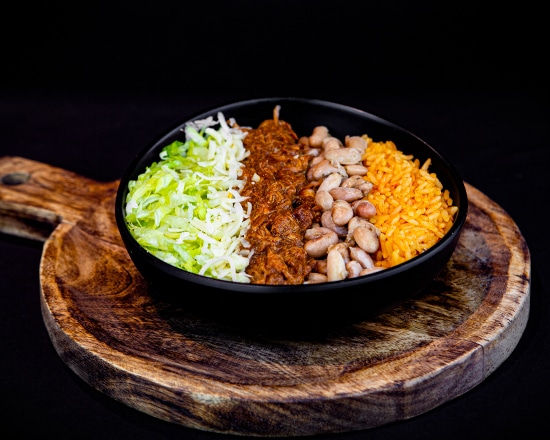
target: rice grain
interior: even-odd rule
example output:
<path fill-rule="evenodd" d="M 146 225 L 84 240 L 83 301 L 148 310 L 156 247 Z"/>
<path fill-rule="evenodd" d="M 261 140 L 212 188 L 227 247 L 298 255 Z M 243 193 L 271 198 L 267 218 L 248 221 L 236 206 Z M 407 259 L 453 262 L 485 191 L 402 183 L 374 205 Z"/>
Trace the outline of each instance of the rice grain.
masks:
<path fill-rule="evenodd" d="M 400 151 L 392 141 L 374 142 L 365 134 L 368 146 L 362 158 L 364 165 L 369 169 L 364 179 L 373 183 L 373 187 L 368 196 L 368 200 L 376 207 L 377 213 L 370 221 L 380 230 L 380 249 L 372 256 L 377 267 L 388 268 L 404 262 L 420 254 L 438 242 L 451 227 L 458 207 L 454 206 L 448 190 L 445 190 L 435 173 L 430 173 L 431 158 L 427 160 L 421 165 L 419 160 Z"/>

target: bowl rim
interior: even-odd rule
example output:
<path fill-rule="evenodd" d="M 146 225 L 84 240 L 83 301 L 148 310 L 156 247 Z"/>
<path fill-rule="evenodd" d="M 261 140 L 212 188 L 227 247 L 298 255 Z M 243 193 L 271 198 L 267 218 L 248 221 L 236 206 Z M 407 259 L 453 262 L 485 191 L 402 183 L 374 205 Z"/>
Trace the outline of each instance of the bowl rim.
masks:
<path fill-rule="evenodd" d="M 319 99 L 281 96 L 257 98 L 234 101 L 191 114 L 163 132 L 136 154 L 124 172 L 117 190 L 115 204 L 115 218 L 120 234 L 132 260 L 136 257 L 135 252 L 139 253 L 138 258 L 157 268 L 168 276 L 200 286 L 241 293 L 251 293 L 255 295 L 278 295 L 288 293 L 296 294 L 297 289 L 304 293 L 311 292 L 329 291 L 346 288 L 353 288 L 367 283 L 376 282 L 409 271 L 444 252 L 447 246 L 458 238 L 466 221 L 469 203 L 464 182 L 457 169 L 444 155 L 418 136 L 403 127 L 369 112 L 346 104 Z M 414 138 L 435 155 L 444 166 L 456 186 L 460 204 L 453 224 L 448 232 L 434 245 L 422 253 L 398 265 L 360 277 L 322 283 L 273 285 L 245 283 L 213 278 L 193 273 L 172 265 L 153 255 L 138 243 L 128 229 L 123 209 L 128 183 L 138 167 L 148 153 L 155 150 L 160 151 L 164 146 L 163 141 L 171 136 L 188 122 L 204 118 L 221 112 L 227 117 L 231 117 L 230 109 L 271 103 L 276 104 L 293 103 L 326 107 L 363 116 L 367 119 L 394 129 L 406 136 Z"/>

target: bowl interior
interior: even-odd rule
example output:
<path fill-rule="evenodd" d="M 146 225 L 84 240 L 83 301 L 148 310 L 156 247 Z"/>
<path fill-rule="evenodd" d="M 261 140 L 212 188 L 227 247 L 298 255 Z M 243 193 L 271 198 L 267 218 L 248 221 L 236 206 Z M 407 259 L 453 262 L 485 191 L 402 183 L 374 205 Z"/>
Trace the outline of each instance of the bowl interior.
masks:
<path fill-rule="evenodd" d="M 413 293 L 422 288 L 446 264 L 454 249 L 466 218 L 467 196 L 463 182 L 456 169 L 436 150 L 413 134 L 402 128 L 367 112 L 339 104 L 324 101 L 296 98 L 264 98 L 232 103 L 190 117 L 169 130 L 136 156 L 121 179 L 116 202 L 115 215 L 122 238 L 136 266 L 149 282 L 165 289 L 177 290 L 201 287 L 220 292 L 258 296 L 303 295 L 347 291 L 371 292 L 373 298 L 378 290 L 407 290 Z M 393 141 L 402 152 L 413 155 L 421 161 L 431 158 L 430 171 L 435 172 L 445 188 L 449 191 L 458 211 L 453 227 L 437 244 L 422 254 L 400 265 L 367 276 L 328 283 L 295 285 L 263 285 L 239 283 L 206 277 L 187 272 L 170 265 L 153 256 L 139 245 L 130 234 L 124 219 L 124 208 L 128 182 L 136 178 L 154 161 L 158 160 L 159 153 L 163 147 L 175 140 L 184 140 L 183 128 L 185 122 L 215 116 L 221 111 L 226 118 L 234 118 L 240 126 L 257 127 L 263 120 L 272 118 L 275 105 L 280 105 L 280 119 L 287 121 L 298 135 L 309 135 L 315 126 L 326 125 L 333 136 L 343 139 L 347 135 L 358 135 L 367 134 L 375 141 Z M 331 298 L 315 297 L 319 300 L 331 302 Z"/>

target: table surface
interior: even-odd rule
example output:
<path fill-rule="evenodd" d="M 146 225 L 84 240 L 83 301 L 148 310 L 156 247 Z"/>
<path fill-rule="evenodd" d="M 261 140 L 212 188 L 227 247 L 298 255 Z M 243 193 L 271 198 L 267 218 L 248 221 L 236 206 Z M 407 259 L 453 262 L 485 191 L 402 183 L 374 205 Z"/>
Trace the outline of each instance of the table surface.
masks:
<path fill-rule="evenodd" d="M 103 182 L 119 179 L 131 159 L 162 132 L 198 112 L 230 101 L 269 96 L 295 96 L 324 99 L 359 108 L 403 126 L 438 149 L 454 163 L 465 180 L 502 206 L 515 221 L 525 237 L 532 256 L 531 309 L 528 325 L 519 343 L 506 361 L 482 383 L 462 396 L 413 419 L 365 431 L 341 434 L 322 438 L 385 439 L 496 438 L 506 434 L 524 434 L 528 428 L 549 428 L 548 407 L 550 359 L 550 341 L 547 325 L 550 319 L 549 237 L 544 232 L 550 186 L 547 169 L 550 162 L 548 90 L 534 64 L 530 73 L 516 64 L 528 61 L 523 54 L 508 70 L 505 49 L 499 48 L 499 57 L 485 66 L 472 37 L 453 46 L 454 54 L 442 54 L 443 63 L 426 66 L 429 49 L 419 52 L 420 62 L 408 50 L 408 63 L 403 67 L 383 50 L 371 51 L 371 71 L 341 70 L 335 67 L 313 68 L 311 57 L 328 53 L 320 48 L 312 51 L 309 62 L 299 66 L 298 50 L 277 71 L 263 72 L 263 57 L 239 74 L 226 66 L 238 54 L 222 56 L 215 73 L 187 52 L 176 57 L 171 49 L 154 50 L 148 37 L 157 36 L 162 28 L 170 37 L 176 34 L 158 24 L 134 41 L 108 19 L 104 28 L 98 25 L 101 14 L 78 35 L 76 24 L 47 28 L 45 37 L 28 45 L 24 55 L 9 48 L 8 78 L 0 89 L 0 156 L 15 155 L 47 163 Z M 109 399 L 87 385 L 64 365 L 52 346 L 40 313 L 38 272 L 43 244 L 0 234 L 0 323 L 2 359 L 0 370 L 3 427 L 17 430 L 24 439 L 39 431 L 41 438 L 181 438 L 214 439 L 226 436 L 186 428 L 155 419 Z M 271 36 L 272 27 L 252 29 L 263 43 L 284 45 L 285 35 Z M 131 18 L 157 23 L 165 17 L 160 11 L 149 15 L 139 7 Z M 415 34 L 412 42 L 400 34 L 400 44 L 414 49 L 427 38 L 426 33 Z M 111 46 L 101 39 L 105 33 L 119 38 Z M 329 54 L 340 63 L 353 51 L 346 49 L 339 56 Z M 193 91 L 180 85 L 183 78 L 194 80 Z M 325 87 L 311 85 L 314 71 Z M 129 53 L 119 50 L 135 43 L 141 46 Z M 372 66 L 389 66 L 387 76 Z M 58 51 L 40 51 L 57 42 Z M 306 38 L 311 24 L 297 33 Z M 398 25 L 406 24 L 406 6 Z M 453 76 L 447 71 L 460 66 Z M 397 45 L 395 35 L 388 45 Z"/>

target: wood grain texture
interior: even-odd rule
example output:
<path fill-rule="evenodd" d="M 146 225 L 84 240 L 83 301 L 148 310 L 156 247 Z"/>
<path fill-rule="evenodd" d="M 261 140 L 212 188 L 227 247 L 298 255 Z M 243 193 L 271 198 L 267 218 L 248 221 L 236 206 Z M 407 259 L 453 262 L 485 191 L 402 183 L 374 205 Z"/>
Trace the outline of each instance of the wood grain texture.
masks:
<path fill-rule="evenodd" d="M 473 186 L 466 184 L 470 203 L 467 224 L 450 262 L 422 295 L 398 304 L 367 320 L 310 334 L 283 335 L 268 334 L 197 316 L 184 308 L 155 297 L 133 265 L 119 237 L 113 216 L 117 182 L 99 183 L 47 165 L 15 157 L 0 158 L 0 231 L 45 241 L 40 268 L 41 300 L 44 322 L 59 356 L 83 381 L 116 400 L 155 417 L 200 430 L 251 436 L 298 436 L 361 430 L 417 416 L 465 393 L 486 379 L 514 350 L 526 326 L 529 314 L 530 254 L 520 230 L 503 209 Z M 7 176 L 19 172 L 29 177 L 23 184 L 13 184 Z"/>

